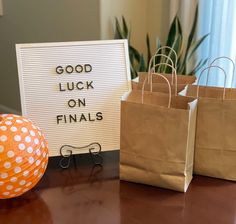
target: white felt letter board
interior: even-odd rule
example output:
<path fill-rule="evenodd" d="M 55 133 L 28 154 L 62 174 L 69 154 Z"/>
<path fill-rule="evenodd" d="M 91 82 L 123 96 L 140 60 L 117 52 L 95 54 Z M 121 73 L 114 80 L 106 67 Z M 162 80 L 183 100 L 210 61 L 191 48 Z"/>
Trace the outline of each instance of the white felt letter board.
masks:
<path fill-rule="evenodd" d="M 62 145 L 70 144 L 76 147 L 82 147 L 91 143 L 96 142 L 100 143 L 103 151 L 114 150 L 119 149 L 120 133 L 120 100 L 123 93 L 131 89 L 127 40 L 112 40 L 110 41 L 98 41 L 76 42 L 31 44 L 17 44 L 16 49 L 21 98 L 22 115 L 30 119 L 43 130 L 49 145 L 50 156 L 56 156 L 60 154 L 59 150 Z M 81 153 L 89 152 L 81 150 Z"/>

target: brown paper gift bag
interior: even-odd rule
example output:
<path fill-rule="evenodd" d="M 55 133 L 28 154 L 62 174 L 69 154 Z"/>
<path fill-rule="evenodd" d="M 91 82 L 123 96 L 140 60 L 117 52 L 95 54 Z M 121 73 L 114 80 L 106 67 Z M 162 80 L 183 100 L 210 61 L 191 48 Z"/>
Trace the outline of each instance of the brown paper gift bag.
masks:
<path fill-rule="evenodd" d="M 165 63 L 169 64 L 175 68 L 176 70 L 177 66 L 177 62 L 178 58 L 177 54 L 174 49 L 168 46 L 164 46 L 160 48 L 156 51 L 156 52 L 152 57 L 151 59 L 150 59 L 148 72 L 139 72 L 138 74 L 139 82 L 142 83 L 147 75 L 154 69 L 152 64 L 156 65 L 156 58 L 159 57 L 162 59 L 160 63 Z M 179 86 L 178 89 L 182 88 L 183 90 L 184 85 L 194 83 L 196 80 L 196 76 L 194 75 L 189 76 L 185 75 L 178 74 L 177 77 L 177 82 Z M 153 80 L 153 83 L 162 83 L 165 81 L 156 75 Z M 161 74 L 164 75 L 168 80 L 168 81 L 172 83 L 173 85 L 173 78 L 172 74 Z M 135 80 L 132 82 L 135 87 L 137 80 Z M 169 52 L 168 56 L 164 54 L 164 53 L 168 53 L 165 51 L 168 50 Z M 174 55 L 173 60 L 171 59 L 171 55 Z M 162 53 L 163 49 L 164 50 L 163 55 Z"/>
<path fill-rule="evenodd" d="M 197 76 L 193 75 L 190 76 L 177 74 L 177 80 L 178 84 L 183 84 L 185 85 L 194 83 L 196 81 L 196 77 Z M 138 73 L 139 77 L 138 75 L 139 79 L 139 82 L 143 82 L 147 74 L 147 72 L 140 72 Z M 154 77 L 153 82 L 154 83 L 163 83 L 163 79 L 162 81 L 159 77 Z M 161 74 L 163 75 L 167 78 L 170 83 L 172 80 L 172 74 Z"/>
<path fill-rule="evenodd" d="M 173 67 L 175 70 L 174 64 L 171 58 L 163 54 L 158 54 L 156 53 L 150 60 L 149 65 L 148 72 L 139 72 L 137 77 L 136 78 L 132 80 L 132 89 L 135 90 L 140 90 L 142 89 L 142 85 L 146 77 L 150 75 L 150 73 L 154 70 L 151 67 L 153 60 L 155 65 L 155 58 L 157 57 L 161 57 L 165 58 L 166 62 L 165 62 L 167 65 L 169 61 L 173 72 Z M 170 74 L 170 77 L 167 78 L 169 82 L 173 81 L 173 74 Z M 164 81 L 164 83 L 166 82 L 162 79 L 158 79 L 158 81 L 157 83 L 161 82 L 163 83 Z M 156 83 L 155 81 L 155 78 L 157 77 L 154 77 L 153 83 Z M 166 85 L 164 85 L 167 90 L 166 92 L 168 92 L 168 88 L 166 88 Z M 161 92 L 162 92 L 162 90 L 158 90 Z M 162 74 L 162 75 L 166 76 L 163 74 Z M 171 79 L 172 77 L 172 81 Z M 155 87 L 155 84 L 154 85 Z"/>
<path fill-rule="evenodd" d="M 134 90 L 124 95 L 121 104 L 121 134 L 120 157 L 120 179 L 133 182 L 151 185 L 178 191 L 185 192 L 192 178 L 194 148 L 196 113 L 197 100 L 189 97 L 175 96 L 171 96 L 170 83 L 169 86 L 169 95 L 163 93 Z"/>
<path fill-rule="evenodd" d="M 198 97 L 198 105 L 197 124 L 196 133 L 195 150 L 194 169 L 194 173 L 202 175 L 236 181 L 236 89 L 231 88 L 211 87 L 192 85 L 188 85 L 185 91 L 185 95 L 190 96 Z M 226 77 L 225 72 L 217 66 L 210 66 L 213 67 L 217 67 L 223 71 Z"/>
<path fill-rule="evenodd" d="M 141 89 L 142 84 L 147 76 L 148 76 L 157 69 L 161 68 L 161 66 L 169 67 L 173 70 L 171 74 L 167 74 L 159 73 L 166 77 L 171 84 L 172 86 L 176 81 L 177 83 L 177 92 L 179 92 L 183 90 L 187 83 L 193 83 L 196 79 L 196 77 L 194 76 L 177 75 L 176 70 L 177 60 L 177 56 L 174 50 L 172 49 L 176 56 L 175 65 L 171 58 L 163 54 L 158 54 L 156 53 L 150 60 L 149 65 L 148 72 L 140 72 L 138 73 L 139 77 L 133 80 L 132 81 L 132 88 L 135 89 Z M 153 84 L 154 88 L 153 91 L 157 91 L 155 90 L 156 88 L 159 92 L 163 92 L 168 93 L 168 89 L 164 83 L 164 80 L 157 76 L 156 76 L 154 77 L 153 78 Z M 165 59 L 165 61 L 157 64 L 156 63 L 155 61 L 156 57 L 161 57 Z M 154 66 L 151 65 L 154 64 Z"/>
<path fill-rule="evenodd" d="M 150 82 L 149 77 L 152 77 L 151 74 L 154 70 L 156 67 L 165 66 L 170 67 L 172 70 L 172 74 L 169 76 L 164 74 L 160 74 L 162 75 L 170 82 L 171 86 L 171 92 L 176 95 L 185 88 L 186 84 L 179 84 L 177 80 L 178 80 L 175 69 L 172 65 L 165 63 L 158 63 L 153 67 L 149 73 L 149 75 L 146 75 L 143 80 L 142 80 L 136 84 L 134 89 L 141 90 L 143 86 L 145 79 L 148 79 Z M 158 77 L 158 76 L 154 76 L 153 78 L 150 78 L 152 82 L 152 91 L 155 92 L 159 92 L 168 93 L 169 89 L 168 91 L 167 85 L 163 82 L 155 82 L 153 81 L 161 80 L 159 76 L 159 80 Z M 147 90 L 149 89 L 149 85 L 150 84 L 146 83 L 144 89 Z"/>

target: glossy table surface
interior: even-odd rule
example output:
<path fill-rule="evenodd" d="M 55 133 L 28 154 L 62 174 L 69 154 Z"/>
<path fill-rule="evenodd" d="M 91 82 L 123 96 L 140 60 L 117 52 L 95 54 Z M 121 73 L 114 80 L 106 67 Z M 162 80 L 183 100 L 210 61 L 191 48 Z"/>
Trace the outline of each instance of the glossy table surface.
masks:
<path fill-rule="evenodd" d="M 213 224 L 221 224 L 236 223 L 236 182 L 225 181 L 207 177 L 195 176 L 186 194 L 168 190 L 121 181 L 119 179 L 119 155 L 118 151 L 104 153 L 104 163 L 103 167 L 97 166 L 93 167 L 89 155 L 81 155 L 76 157 L 77 163 L 77 167 L 72 164 L 69 169 L 63 170 L 58 167 L 58 158 L 51 158 L 46 173 L 38 185 L 29 192 L 16 199 L 4 200 L 0 200 L 0 224 L 6 224 L 10 223 L 15 224 L 21 223 L 26 224 L 31 223 L 36 224 L 40 223 L 45 224 L 57 224 L 64 223 L 68 224 L 79 223 L 86 224 L 107 223 L 112 224 L 125 223 L 130 224 L 147 223 L 155 223 L 166 224 L 170 223 Z"/>

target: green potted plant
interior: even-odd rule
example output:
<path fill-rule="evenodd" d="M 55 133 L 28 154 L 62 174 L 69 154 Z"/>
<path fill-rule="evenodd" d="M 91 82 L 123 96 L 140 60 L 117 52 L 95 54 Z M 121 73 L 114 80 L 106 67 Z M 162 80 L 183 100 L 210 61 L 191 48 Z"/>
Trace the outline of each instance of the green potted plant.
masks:
<path fill-rule="evenodd" d="M 208 59 L 201 59 L 192 64 L 189 63 L 193 56 L 196 51 L 209 34 L 207 34 L 196 40 L 196 35 L 198 15 L 198 5 L 195 11 L 194 20 L 192 25 L 191 30 L 187 38 L 183 36 L 182 29 L 178 15 L 175 16 L 172 22 L 168 33 L 167 40 L 164 46 L 169 46 L 175 50 L 177 54 L 177 65 L 176 69 L 178 74 L 187 75 L 193 75 L 203 67 L 206 63 Z M 131 34 L 130 30 L 127 25 L 125 18 L 122 15 L 122 20 L 121 24 L 116 17 L 115 19 L 115 39 L 127 39 L 129 46 L 130 69 L 132 78 L 136 78 L 139 72 L 147 72 L 149 63 L 151 58 L 152 54 L 150 47 L 150 39 L 148 34 L 146 35 L 147 57 L 145 60 L 143 53 L 141 53 L 136 49 L 132 45 L 130 39 Z M 170 57 L 174 62 L 174 56 L 173 52 L 169 51 L 160 52 Z M 162 65 L 161 70 L 162 73 L 170 73 L 170 68 Z M 157 36 L 156 49 L 159 49 L 162 45 L 159 38 Z M 159 56 L 156 61 L 156 64 L 164 59 Z M 187 41 L 185 48 L 184 46 L 184 41 Z"/>

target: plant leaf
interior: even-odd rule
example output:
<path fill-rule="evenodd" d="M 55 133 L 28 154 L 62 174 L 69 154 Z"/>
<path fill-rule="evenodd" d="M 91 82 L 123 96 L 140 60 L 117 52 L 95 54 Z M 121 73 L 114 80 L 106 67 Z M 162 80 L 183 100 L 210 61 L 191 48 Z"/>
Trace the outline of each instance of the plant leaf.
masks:
<path fill-rule="evenodd" d="M 123 30 L 123 34 L 126 39 L 128 39 L 129 35 L 129 33 L 126 21 L 123 15 L 122 17 Z"/>
<path fill-rule="evenodd" d="M 118 39 L 125 39 L 123 36 L 122 29 L 121 28 L 118 20 L 116 16 L 115 18 L 115 37 L 113 38 Z"/>
<path fill-rule="evenodd" d="M 186 53 L 187 53 L 193 41 L 193 39 L 195 35 L 197 23 L 198 17 L 198 3 L 195 10 L 195 12 L 194 19 L 191 30 L 189 35 L 187 44 Z"/>
<path fill-rule="evenodd" d="M 139 62 L 139 66 L 138 71 L 141 72 L 145 72 L 146 70 L 145 62 L 143 54 L 141 54 L 140 57 Z"/>
<path fill-rule="evenodd" d="M 147 53 L 147 64 L 149 64 L 151 58 L 151 54 L 150 39 L 148 33 L 146 36 Z"/>
<path fill-rule="evenodd" d="M 157 37 L 156 40 L 156 49 L 159 49 L 161 47 L 161 43 L 159 37 Z"/>
<path fill-rule="evenodd" d="M 166 44 L 166 46 L 170 46 L 170 47 L 172 46 L 175 39 L 176 34 L 176 30 L 177 26 L 176 27 L 177 21 L 177 16 L 175 16 L 171 24 L 171 26 L 169 30 L 168 36 Z"/>
<path fill-rule="evenodd" d="M 203 60 L 201 59 L 197 64 L 192 70 L 193 71 L 191 71 L 186 75 L 194 75 L 201 69 L 202 69 L 203 66 L 207 63 L 208 59 Z"/>
<path fill-rule="evenodd" d="M 131 53 L 138 62 L 139 62 L 140 57 L 140 53 L 138 52 L 139 51 L 134 48 L 135 47 L 129 46 L 129 52 L 131 56 Z"/>
<path fill-rule="evenodd" d="M 180 36 L 179 39 L 178 44 L 175 50 L 177 55 L 177 57 L 178 59 L 181 55 L 183 48 L 182 50 L 183 46 L 183 37 L 182 28 L 178 17 L 177 20 L 178 34 Z"/>
<path fill-rule="evenodd" d="M 175 37 L 175 39 L 172 46 L 170 47 L 177 53 L 177 57 L 178 57 L 179 49 L 181 49 L 182 45 L 182 33 L 177 33 Z M 173 51 L 169 50 L 168 54 L 167 55 L 174 63 L 175 66 L 175 61 L 176 59 L 174 54 Z M 165 65 L 164 68 L 163 72 L 166 73 L 171 73 L 172 69 L 171 67 Z M 167 59 L 165 59 L 164 62 L 167 62 Z"/>
<path fill-rule="evenodd" d="M 191 58 L 193 54 L 201 44 L 206 38 L 209 34 L 207 34 L 205 35 L 198 40 L 193 43 L 190 47 L 189 52 L 187 54 L 187 59 L 190 59 Z"/>

